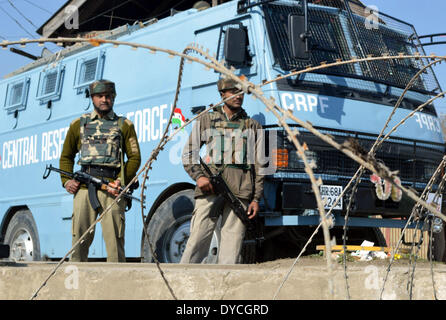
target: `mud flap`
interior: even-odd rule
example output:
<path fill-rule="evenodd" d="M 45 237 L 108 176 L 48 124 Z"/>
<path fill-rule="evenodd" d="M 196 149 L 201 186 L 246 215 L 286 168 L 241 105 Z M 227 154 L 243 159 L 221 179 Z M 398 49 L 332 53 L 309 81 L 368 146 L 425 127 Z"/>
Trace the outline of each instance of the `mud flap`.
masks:
<path fill-rule="evenodd" d="M 0 259 L 3 258 L 8 258 L 10 255 L 10 249 L 9 245 L 0 244 Z"/>

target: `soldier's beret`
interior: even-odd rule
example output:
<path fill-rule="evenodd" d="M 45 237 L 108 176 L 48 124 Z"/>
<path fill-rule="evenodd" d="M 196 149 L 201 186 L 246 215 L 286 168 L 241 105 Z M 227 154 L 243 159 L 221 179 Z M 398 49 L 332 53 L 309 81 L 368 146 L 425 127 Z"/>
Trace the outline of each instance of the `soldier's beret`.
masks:
<path fill-rule="evenodd" d="M 110 93 L 114 95 L 116 95 L 115 83 L 111 81 L 107 80 L 97 80 L 90 84 L 89 88 L 90 90 L 90 95 L 104 93 Z"/>
<path fill-rule="evenodd" d="M 231 78 L 227 77 L 223 78 L 221 78 L 217 83 L 218 92 L 219 91 L 233 89 L 239 89 L 242 87 L 236 81 Z M 243 75 L 239 77 L 241 80 L 245 80 L 247 78 Z"/>

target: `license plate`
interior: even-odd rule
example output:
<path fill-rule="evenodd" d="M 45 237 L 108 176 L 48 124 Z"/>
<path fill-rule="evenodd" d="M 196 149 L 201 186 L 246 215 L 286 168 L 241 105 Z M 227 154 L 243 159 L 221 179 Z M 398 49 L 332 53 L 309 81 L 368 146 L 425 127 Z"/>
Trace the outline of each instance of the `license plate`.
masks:
<path fill-rule="evenodd" d="M 343 188 L 342 186 L 327 185 L 324 185 L 320 186 L 320 191 L 322 199 L 326 199 L 325 208 L 326 209 L 330 209 L 333 205 L 339 196 L 341 195 Z M 341 198 L 333 209 L 334 210 L 342 210 L 343 208 L 343 199 Z"/>

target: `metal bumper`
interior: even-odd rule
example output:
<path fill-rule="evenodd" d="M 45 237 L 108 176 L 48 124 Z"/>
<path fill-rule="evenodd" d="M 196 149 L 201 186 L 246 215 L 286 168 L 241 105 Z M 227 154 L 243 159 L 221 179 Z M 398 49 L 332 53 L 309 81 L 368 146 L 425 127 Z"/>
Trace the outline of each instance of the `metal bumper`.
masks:
<path fill-rule="evenodd" d="M 311 216 L 285 215 L 280 216 L 265 216 L 265 226 L 317 226 L 320 222 L 320 216 L 315 215 Z M 347 225 L 351 227 L 368 227 L 391 228 L 404 228 L 408 220 L 392 219 L 362 218 L 358 217 L 349 217 Z M 345 222 L 344 217 L 336 215 L 333 221 L 333 226 L 344 226 Z M 423 224 L 411 223 L 406 227 L 410 229 L 419 228 L 423 228 Z"/>
<path fill-rule="evenodd" d="M 319 225 L 320 219 L 314 194 L 311 188 L 311 183 L 304 181 L 270 181 L 265 184 L 265 195 L 267 199 L 266 203 L 269 205 L 262 214 L 265 218 L 265 226 L 307 225 Z M 406 222 L 405 218 L 409 217 L 416 202 L 403 194 L 401 201 L 395 202 L 390 198 L 384 201 L 377 198 L 374 186 L 367 183 L 359 185 L 349 213 L 349 226 L 366 227 L 380 227 L 399 228 L 404 227 Z M 335 225 L 344 225 L 344 217 L 351 194 L 350 190 L 344 194 L 343 201 L 342 210 L 333 210 L 332 213 L 335 217 L 334 221 Z M 446 203 L 443 196 L 442 211 L 445 211 Z M 384 219 L 376 219 L 368 218 L 371 216 L 379 216 Z M 340 183 L 329 183 L 335 185 L 344 185 Z M 396 220 L 393 218 L 404 218 Z"/>
<path fill-rule="evenodd" d="M 390 198 L 384 201 L 377 198 L 374 186 L 366 185 L 360 185 L 353 200 L 349 215 L 354 216 L 363 216 L 380 215 L 383 217 L 408 217 L 411 213 L 412 209 L 415 204 L 413 200 L 403 194 L 401 201 L 395 202 Z M 317 209 L 317 206 L 314 194 L 309 183 L 296 183 L 284 182 L 282 185 L 282 190 L 281 209 L 285 211 L 295 210 L 298 212 L 307 209 Z M 344 194 L 343 201 L 342 210 L 333 210 L 333 213 L 345 213 L 351 193 L 350 190 Z"/>

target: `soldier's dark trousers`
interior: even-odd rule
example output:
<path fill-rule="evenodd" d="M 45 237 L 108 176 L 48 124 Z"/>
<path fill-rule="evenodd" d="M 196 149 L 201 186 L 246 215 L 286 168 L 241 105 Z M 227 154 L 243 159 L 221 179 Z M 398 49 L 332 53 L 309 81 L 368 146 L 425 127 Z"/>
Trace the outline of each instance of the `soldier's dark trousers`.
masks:
<path fill-rule="evenodd" d="M 125 201 L 121 200 L 113 205 L 111 209 L 104 216 L 101 222 L 101 226 L 104 240 L 107 252 L 107 262 L 125 262 L 124 242 L 125 222 Z M 100 214 L 112 204 L 114 200 L 113 196 L 104 191 L 98 190 L 97 195 L 102 207 L 97 214 L 92 208 L 88 196 L 88 190 L 84 189 L 80 189 L 75 195 L 73 203 L 72 230 L 72 244 L 74 245 L 94 222 Z M 71 255 L 70 261 L 77 262 L 87 262 L 88 256 L 89 248 L 94 238 L 94 227 L 91 233 L 89 232 L 81 243 L 76 247 Z"/>

